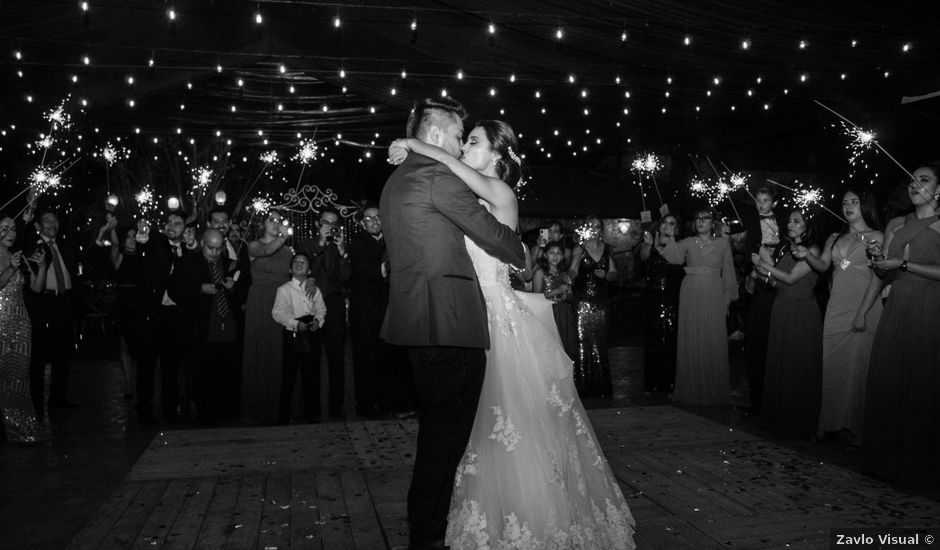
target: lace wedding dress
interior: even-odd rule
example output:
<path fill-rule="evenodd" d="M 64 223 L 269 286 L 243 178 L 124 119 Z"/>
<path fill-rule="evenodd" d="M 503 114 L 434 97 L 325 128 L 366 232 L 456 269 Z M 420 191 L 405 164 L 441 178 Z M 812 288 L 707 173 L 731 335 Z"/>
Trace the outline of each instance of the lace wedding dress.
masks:
<path fill-rule="evenodd" d="M 453 550 L 633 549 L 634 519 L 604 456 L 574 387 L 571 362 L 560 341 L 549 301 L 540 294 L 518 293 L 510 289 L 507 266 L 487 254 L 467 239 L 467 245 L 486 302 L 491 343 L 481 397 L 469 443 L 457 470 L 445 541 Z"/>

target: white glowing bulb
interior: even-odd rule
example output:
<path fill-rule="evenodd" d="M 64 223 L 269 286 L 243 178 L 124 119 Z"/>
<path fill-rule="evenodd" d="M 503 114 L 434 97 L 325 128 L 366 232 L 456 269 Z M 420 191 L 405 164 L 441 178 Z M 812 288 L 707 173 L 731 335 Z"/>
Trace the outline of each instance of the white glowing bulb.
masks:
<path fill-rule="evenodd" d="M 14 53 L 14 57 L 18 60 L 22 60 L 22 53 L 19 51 L 15 51 Z"/>
<path fill-rule="evenodd" d="M 390 91 L 390 94 L 394 96 L 395 94 L 396 96 L 397 92 L 396 88 L 392 87 Z"/>
<path fill-rule="evenodd" d="M 128 76 L 127 79 L 127 84 L 129 85 L 133 85 L 134 83 L 134 77 L 132 76 Z"/>
<path fill-rule="evenodd" d="M 800 75 L 800 81 L 802 82 L 806 82 L 808 79 L 808 75 L 805 73 L 804 73 Z"/>
<path fill-rule="evenodd" d="M 462 80 L 464 75 L 463 74 L 462 70 L 458 70 L 457 74 L 456 76 L 458 80 Z"/>
<path fill-rule="evenodd" d="M 407 72 L 403 68 L 400 74 L 401 78 L 404 79 L 407 77 Z"/>
<path fill-rule="evenodd" d="M 176 17 L 176 13 L 174 8 L 170 7 L 172 8 L 168 8 L 167 15 L 170 21 L 175 21 Z"/>
<path fill-rule="evenodd" d="M 756 78 L 756 82 L 757 84 L 761 84 L 762 82 L 762 78 L 761 76 L 757 76 Z"/>
<path fill-rule="evenodd" d="M 851 42 L 851 47 L 853 47 L 853 48 L 857 46 L 858 42 L 857 40 L 853 39 Z"/>
<path fill-rule="evenodd" d="M 912 46 L 910 42 L 906 43 L 902 46 L 902 52 L 906 53 L 909 52 Z"/>
<path fill-rule="evenodd" d="M 221 73 L 223 69 L 223 67 L 219 64 L 218 63 L 216 67 L 217 73 Z"/>
<path fill-rule="evenodd" d="M 513 83 L 516 81 L 516 76 L 515 74 L 511 74 L 509 78 L 509 81 Z"/>
<path fill-rule="evenodd" d="M 180 200 L 174 196 L 170 196 L 167 201 L 167 207 L 171 210 L 175 210 L 179 209 L 180 205 Z"/>
<path fill-rule="evenodd" d="M 537 99 L 541 98 L 541 94 L 540 90 L 536 90 L 534 94 L 534 97 Z"/>
<path fill-rule="evenodd" d="M 569 74 L 569 75 L 568 79 L 569 83 L 574 83 L 576 80 L 576 78 L 574 74 Z"/>
<path fill-rule="evenodd" d="M 741 48 L 744 50 L 748 50 L 749 49 L 751 44 L 750 40 L 746 39 L 744 39 L 741 44 Z"/>
<path fill-rule="evenodd" d="M 244 86 L 244 80 L 240 78 L 237 81 L 237 86 L 242 87 Z"/>
<path fill-rule="evenodd" d="M 491 87 L 489 90 L 489 94 L 491 97 L 496 95 L 496 89 Z"/>
<path fill-rule="evenodd" d="M 277 106 L 277 110 L 279 111 L 283 111 L 283 104 L 279 103 Z"/>
<path fill-rule="evenodd" d="M 86 55 L 82 58 L 83 64 L 88 65 L 90 64 L 90 57 Z"/>
<path fill-rule="evenodd" d="M 716 86 L 720 85 L 721 80 L 720 77 L 717 76 L 713 78 L 713 84 Z"/>
<path fill-rule="evenodd" d="M 753 95 L 753 91 L 752 89 L 748 89 L 747 92 L 748 97 L 752 97 Z"/>
<path fill-rule="evenodd" d="M 185 110 L 185 104 L 181 103 L 180 106 L 180 110 Z"/>
<path fill-rule="evenodd" d="M 841 80 L 845 80 L 847 78 L 847 74 L 846 73 L 842 73 L 841 72 L 840 77 Z"/>
<path fill-rule="evenodd" d="M 631 97 L 631 92 L 629 91 L 625 91 L 624 96 L 625 98 L 630 99 Z"/>
<path fill-rule="evenodd" d="M 496 30 L 495 24 L 491 22 L 488 26 L 488 33 L 491 35 L 495 34 Z"/>
<path fill-rule="evenodd" d="M 134 99 L 130 99 L 128 102 L 128 103 L 131 108 L 135 107 L 136 103 Z"/>
<path fill-rule="evenodd" d="M 344 69 L 340 69 L 339 73 L 339 77 L 341 78 L 345 78 L 346 77 L 346 73 Z"/>
<path fill-rule="evenodd" d="M 808 44 L 805 40 L 801 40 L 799 43 L 799 48 L 802 49 L 806 49 L 808 45 Z"/>
<path fill-rule="evenodd" d="M 325 103 L 321 108 L 323 112 L 327 112 L 328 111 L 328 107 Z"/>
<path fill-rule="evenodd" d="M 587 89 L 582 89 L 580 94 L 582 98 L 586 98 L 588 96 L 588 92 Z"/>
<path fill-rule="evenodd" d="M 81 9 L 86 12 L 89 11 L 89 4 L 87 1 L 83 1 L 80 5 Z"/>
<path fill-rule="evenodd" d="M 285 65 L 281 64 L 279 66 L 279 71 L 281 74 L 285 74 L 286 73 L 286 69 Z"/>
<path fill-rule="evenodd" d="M 441 97 L 446 97 L 447 95 L 447 91 L 446 89 L 442 89 L 440 93 Z"/>
<path fill-rule="evenodd" d="M 237 109 L 235 105 L 231 105 L 230 107 L 230 111 L 233 113 L 236 112 Z"/>
<path fill-rule="evenodd" d="M 416 30 L 418 25 L 417 20 L 412 20 L 410 27 L 412 31 L 414 31 Z"/>
<path fill-rule="evenodd" d="M 289 88 L 289 93 L 294 94 L 295 92 L 295 88 L 292 84 Z"/>
<path fill-rule="evenodd" d="M 627 31 L 622 31 L 621 36 L 620 38 L 622 42 L 626 42 L 628 38 L 628 34 Z"/>
<path fill-rule="evenodd" d="M 333 20 L 333 24 L 334 28 L 340 28 L 342 23 L 341 19 L 338 15 L 336 16 L 335 16 Z"/>
<path fill-rule="evenodd" d="M 618 74 L 614 79 L 616 84 L 620 84 L 621 82 L 621 78 Z"/>
<path fill-rule="evenodd" d="M 556 39 L 560 40 L 563 38 L 564 34 L 563 30 L 560 26 L 556 31 L 555 35 Z"/>
<path fill-rule="evenodd" d="M 76 75 L 72 75 L 71 79 L 73 83 L 77 83 L 78 81 L 78 76 Z"/>
<path fill-rule="evenodd" d="M 263 18 L 261 13 L 260 11 L 255 13 L 255 23 L 258 24 L 262 24 L 263 20 Z"/>
<path fill-rule="evenodd" d="M 692 40 L 690 35 L 686 34 L 683 40 L 684 45 L 686 46 L 690 46 Z"/>

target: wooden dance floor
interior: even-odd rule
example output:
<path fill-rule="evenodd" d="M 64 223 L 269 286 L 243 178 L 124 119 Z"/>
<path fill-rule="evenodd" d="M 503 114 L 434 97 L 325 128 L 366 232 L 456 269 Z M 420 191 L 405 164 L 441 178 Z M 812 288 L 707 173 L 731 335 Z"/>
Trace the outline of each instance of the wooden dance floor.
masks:
<path fill-rule="evenodd" d="M 405 548 L 408 542 L 405 499 L 413 462 L 417 424 L 416 420 L 355 422 L 284 427 L 165 431 L 158 433 L 120 486 L 70 545 L 72 550 L 126 548 L 187 548 L 372 550 Z M 671 406 L 592 410 L 588 413 L 638 524 L 636 541 L 639 549 L 774 548 L 828 548 L 829 530 L 835 528 L 937 525 L 940 504 L 924 498 L 909 496 L 876 481 L 793 450 Z"/>

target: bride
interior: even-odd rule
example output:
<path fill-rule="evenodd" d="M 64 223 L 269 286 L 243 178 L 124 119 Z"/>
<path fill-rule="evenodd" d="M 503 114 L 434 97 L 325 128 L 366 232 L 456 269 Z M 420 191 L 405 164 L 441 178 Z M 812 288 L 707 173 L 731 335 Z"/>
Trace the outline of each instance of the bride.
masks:
<path fill-rule="evenodd" d="M 486 303 L 491 344 L 482 391 L 469 443 L 457 470 L 448 519 L 445 543 L 452 549 L 633 549 L 634 519 L 604 456 L 573 384 L 571 359 L 565 353 L 555 325 L 550 302 L 541 295 L 513 291 L 509 284 L 507 266 L 465 239 Z M 409 150 L 444 163 L 480 197 L 480 201 L 503 224 L 516 228 L 518 220 L 517 199 L 508 182 L 518 182 L 522 170 L 513 128 L 501 121 L 483 120 L 470 133 L 459 160 L 439 148 L 412 138 L 393 141 L 388 154 L 392 163 L 401 163 Z"/>

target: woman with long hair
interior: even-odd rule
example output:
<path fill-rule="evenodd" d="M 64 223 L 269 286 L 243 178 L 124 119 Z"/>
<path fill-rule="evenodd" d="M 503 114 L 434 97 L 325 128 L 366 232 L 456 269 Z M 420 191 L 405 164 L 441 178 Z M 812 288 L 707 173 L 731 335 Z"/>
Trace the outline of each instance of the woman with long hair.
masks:
<path fill-rule="evenodd" d="M 469 442 L 457 469 L 446 529 L 445 545 L 456 550 L 487 548 L 547 548 L 622 549 L 633 548 L 633 518 L 603 454 L 573 384 L 571 361 L 560 342 L 549 301 L 537 294 L 512 291 L 508 279 L 509 266 L 486 254 L 468 238 L 466 242 L 486 304 L 490 338 L 483 386 Z M 403 148 L 444 163 L 477 194 L 498 221 L 512 228 L 518 224 L 517 201 L 511 185 L 519 180 L 521 161 L 513 128 L 503 122 L 483 120 L 470 132 L 460 160 L 435 147 L 414 139 L 396 140 L 389 151 L 392 162 L 403 160 Z"/>
<path fill-rule="evenodd" d="M 664 251 L 667 244 L 681 238 L 679 219 L 670 213 L 661 219 L 654 234 L 645 231 L 640 253 L 645 265 L 646 301 L 644 331 L 644 387 L 646 391 L 672 393 L 675 384 L 677 343 L 678 338 L 679 297 L 682 280 L 685 274 L 682 266 L 670 263 L 664 256 Z"/>
<path fill-rule="evenodd" d="M 550 241 L 545 245 L 543 255 L 537 262 L 538 267 L 533 274 L 533 292 L 542 293 L 552 304 L 554 318 L 563 345 L 568 356 L 575 362 L 578 357 L 578 349 L 577 326 L 571 303 L 572 292 L 571 287 L 571 280 L 567 272 L 568 267 L 565 257 L 565 245 L 560 241 Z"/>
<path fill-rule="evenodd" d="M 715 234 L 715 213 L 709 209 L 701 209 L 696 212 L 694 220 L 695 235 L 676 242 L 675 237 L 667 238 L 663 251 L 664 257 L 673 264 L 685 264 L 685 274 L 680 287 L 675 387 L 672 399 L 677 402 L 699 405 L 727 405 L 731 403 L 730 386 L 730 370 L 725 319 L 729 304 L 739 296 L 729 241 Z"/>
<path fill-rule="evenodd" d="M 874 198 L 869 191 L 852 187 L 844 193 L 842 199 L 842 214 L 847 222 L 840 232 L 831 234 L 818 257 L 800 244 L 796 248 L 815 271 L 824 273 L 832 267 L 832 284 L 823 326 L 822 401 L 817 436 L 821 439 L 829 432 L 838 432 L 852 445 L 859 447 L 863 423 L 865 389 L 872 345 L 883 307 L 879 299 L 880 281 L 869 268 L 866 243 L 883 241 L 882 227 Z"/>
<path fill-rule="evenodd" d="M 822 319 L 814 292 L 818 276 L 805 259 L 808 254 L 818 256 L 813 220 L 800 210 L 794 210 L 790 213 L 784 246 L 775 259 L 763 248 L 759 254 L 751 254 L 758 275 L 776 281 L 777 296 L 774 300 L 770 315 L 761 417 L 761 426 L 785 437 L 809 438 L 814 436 L 817 427 L 821 395 L 822 361 Z"/>
<path fill-rule="evenodd" d="M 262 235 L 248 244 L 252 281 L 246 300 L 240 417 L 251 423 L 272 424 L 278 422 L 281 385 L 282 343 L 282 328 L 272 317 L 271 311 L 274 305 L 278 287 L 287 282 L 292 251 L 285 245 L 289 235 L 288 226 L 280 211 L 271 210 L 264 219 Z"/>
<path fill-rule="evenodd" d="M 616 280 L 616 267 L 611 257 L 610 247 L 605 243 L 602 220 L 596 215 L 588 215 L 581 231 L 582 243 L 573 251 L 569 275 L 572 280 L 572 286 L 579 338 L 579 354 L 575 366 L 575 383 L 581 397 L 612 397 L 613 391 L 607 340 L 609 325 L 609 282 Z"/>
<path fill-rule="evenodd" d="M 23 298 L 24 286 L 28 279 L 32 292 L 41 292 L 44 286 L 46 271 L 38 268 L 44 257 L 43 249 L 38 249 L 35 255 L 27 260 L 20 251 L 12 252 L 17 235 L 16 225 L 12 216 L 0 215 L 0 411 L 2 415 L 2 428 L 8 441 L 27 443 L 37 443 L 45 438 L 41 424 L 38 419 L 31 400 L 29 371 L 31 346 L 31 324 Z"/>
<path fill-rule="evenodd" d="M 940 381 L 940 339 L 937 334 L 940 323 L 940 218 L 938 214 L 940 162 L 917 167 L 908 188 L 908 195 L 915 212 L 891 220 L 885 228 L 884 246 L 870 246 L 876 273 L 893 281 L 874 339 L 866 394 L 863 449 L 864 465 L 870 472 L 903 482 L 923 484 L 935 488 L 940 485 Z"/>

